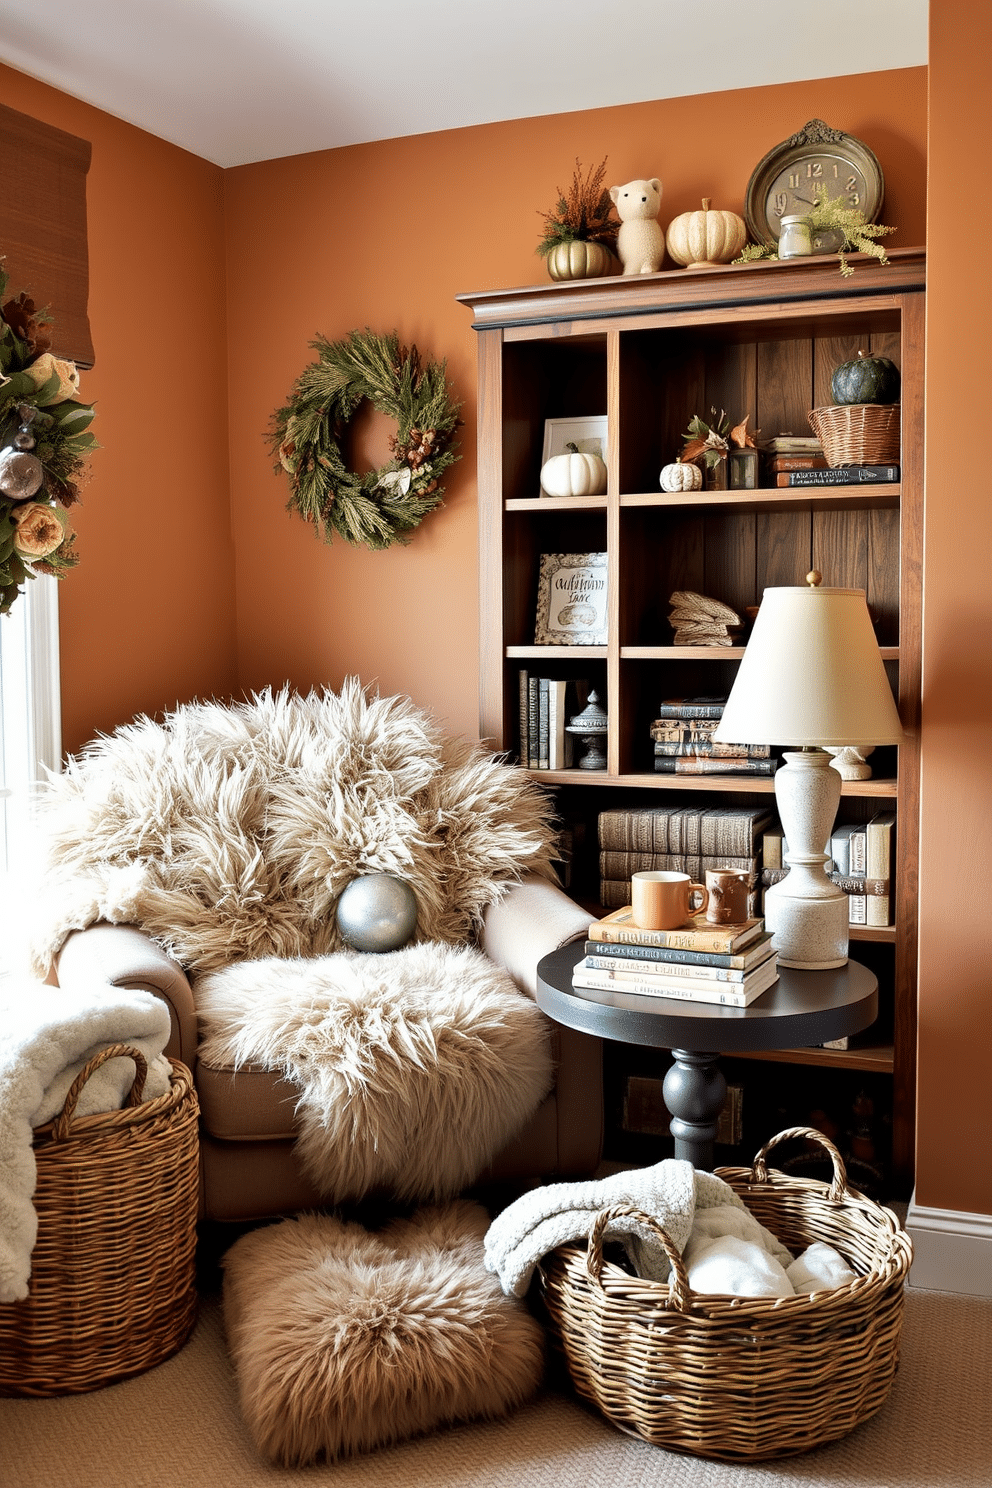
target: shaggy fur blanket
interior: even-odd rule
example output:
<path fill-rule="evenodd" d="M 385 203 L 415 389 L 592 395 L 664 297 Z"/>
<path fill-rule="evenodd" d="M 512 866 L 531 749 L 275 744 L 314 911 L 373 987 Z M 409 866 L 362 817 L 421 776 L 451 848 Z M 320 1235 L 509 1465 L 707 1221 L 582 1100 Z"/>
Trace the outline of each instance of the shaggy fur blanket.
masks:
<path fill-rule="evenodd" d="M 181 706 L 158 723 L 145 717 L 89 744 L 45 789 L 38 817 L 40 861 L 29 896 L 28 951 L 32 973 L 44 979 L 67 934 L 99 920 L 138 925 L 184 966 L 201 974 L 244 959 L 325 955 L 342 947 L 334 913 L 341 890 L 358 875 L 383 871 L 408 881 L 419 907 L 416 940 L 457 945 L 473 941 L 487 907 L 528 870 L 550 878 L 553 837 L 549 800 L 524 771 L 461 739 L 448 738 L 407 699 L 372 697 L 350 678 L 338 693 L 265 692 L 240 705 L 200 703 Z"/>
<path fill-rule="evenodd" d="M 446 1198 L 470 1184 L 525 1123 L 552 1085 L 547 1019 L 506 973 L 474 949 L 422 944 L 387 954 L 340 953 L 308 960 L 265 959 L 238 963 L 194 980 L 194 995 L 204 1034 L 199 1057 L 220 1066 L 255 1062 L 278 1070 L 299 1088 L 297 1153 L 319 1192 L 338 1203 L 385 1191 L 401 1201 Z"/>

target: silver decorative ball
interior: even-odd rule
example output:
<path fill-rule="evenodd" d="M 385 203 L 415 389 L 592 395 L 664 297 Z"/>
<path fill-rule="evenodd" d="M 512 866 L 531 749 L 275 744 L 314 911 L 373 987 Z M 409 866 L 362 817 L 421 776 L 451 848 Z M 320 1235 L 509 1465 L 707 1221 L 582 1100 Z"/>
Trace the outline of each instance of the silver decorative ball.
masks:
<path fill-rule="evenodd" d="M 381 953 L 395 950 L 405 945 L 413 935 L 417 921 L 417 905 L 414 893 L 405 881 L 385 873 L 375 873 L 357 877 L 342 891 L 337 904 L 337 924 L 342 937 L 349 946 L 360 951 Z"/>
<path fill-rule="evenodd" d="M 29 500 L 41 487 L 44 477 L 44 471 L 41 461 L 34 455 L 8 446 L 0 451 L 0 493 L 15 501 Z"/>

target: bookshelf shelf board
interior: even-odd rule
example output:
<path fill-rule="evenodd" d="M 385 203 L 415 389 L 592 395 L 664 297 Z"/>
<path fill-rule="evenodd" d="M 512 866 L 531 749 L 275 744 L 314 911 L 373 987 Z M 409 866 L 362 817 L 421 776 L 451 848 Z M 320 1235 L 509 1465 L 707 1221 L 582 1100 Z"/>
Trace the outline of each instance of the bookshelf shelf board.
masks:
<path fill-rule="evenodd" d="M 619 496 L 621 507 L 650 507 L 664 509 L 716 510 L 729 507 L 736 512 L 793 511 L 854 508 L 860 510 L 869 509 L 893 509 L 899 507 L 901 496 L 901 483 L 887 483 L 876 485 L 855 485 L 845 486 L 762 488 L 751 491 L 699 492 L 693 501 L 682 494 L 630 493 Z"/>
<path fill-rule="evenodd" d="M 574 768 L 560 771 L 540 770 L 529 771 L 539 780 L 548 783 L 696 792 L 741 792 L 763 794 L 774 794 L 774 777 L 765 778 L 748 775 L 692 775 L 678 776 L 660 772 L 611 774 L 606 771 L 589 771 Z M 842 782 L 842 797 L 895 797 L 897 793 L 896 781 L 871 779 L 867 781 Z M 876 932 L 866 938 L 889 938 Z"/>
<path fill-rule="evenodd" d="M 542 512 L 587 510 L 605 510 L 607 506 L 607 498 L 605 493 L 597 496 L 579 497 L 551 497 L 545 496 L 508 498 L 505 503 L 506 512 Z"/>
<path fill-rule="evenodd" d="M 735 1051 L 729 1058 L 839 1068 L 886 1074 L 892 1073 L 894 1062 L 894 1051 L 892 1045 L 881 1045 L 839 1050 L 814 1047 L 769 1051 Z"/>
<path fill-rule="evenodd" d="M 506 647 L 505 654 L 508 659 L 529 659 L 542 660 L 551 665 L 558 659 L 605 659 L 607 655 L 607 647 L 602 645 L 515 645 Z"/>
<path fill-rule="evenodd" d="M 849 940 L 868 941 L 887 943 L 894 945 L 896 941 L 896 926 L 878 927 L 871 927 L 852 924 L 849 928 Z"/>
<path fill-rule="evenodd" d="M 668 661 L 673 660 L 723 662 L 729 660 L 740 660 L 744 655 L 746 649 L 742 646 L 723 647 L 679 646 L 661 644 L 656 646 L 646 645 L 620 646 L 620 660 Z M 883 661 L 899 661 L 899 648 L 895 646 L 880 646 L 879 650 Z"/>

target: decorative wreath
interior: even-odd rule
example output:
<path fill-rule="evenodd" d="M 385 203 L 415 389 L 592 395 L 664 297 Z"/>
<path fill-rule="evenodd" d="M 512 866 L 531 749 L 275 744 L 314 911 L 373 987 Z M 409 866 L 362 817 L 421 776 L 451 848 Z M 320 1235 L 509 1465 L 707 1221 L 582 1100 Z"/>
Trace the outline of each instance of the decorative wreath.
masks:
<path fill-rule="evenodd" d="M 78 500 L 89 456 L 99 446 L 88 428 L 94 417 L 93 406 L 78 399 L 80 375 L 73 362 L 53 356 L 52 317 L 24 292 L 5 299 L 9 279 L 0 259 L 0 592 L 0 615 L 7 613 L 23 590 L 24 583 L 40 572 L 60 578 L 78 563 L 74 533 L 65 514 Z"/>
<path fill-rule="evenodd" d="M 318 354 L 296 381 L 289 403 L 274 414 L 270 438 L 280 467 L 288 473 L 292 493 L 286 509 L 299 513 L 329 543 L 336 532 L 351 544 L 377 550 L 408 541 L 407 535 L 441 502 L 444 493 L 440 477 L 458 458 L 453 441 L 460 405 L 449 398 L 445 363 L 422 362 L 416 346 L 401 347 L 396 333 L 379 337 L 367 329 L 334 343 L 319 335 L 311 344 Z M 393 458 L 380 468 L 360 476 L 346 467 L 339 444 L 352 414 L 365 399 L 378 411 L 396 420 L 397 433 L 389 439 Z"/>

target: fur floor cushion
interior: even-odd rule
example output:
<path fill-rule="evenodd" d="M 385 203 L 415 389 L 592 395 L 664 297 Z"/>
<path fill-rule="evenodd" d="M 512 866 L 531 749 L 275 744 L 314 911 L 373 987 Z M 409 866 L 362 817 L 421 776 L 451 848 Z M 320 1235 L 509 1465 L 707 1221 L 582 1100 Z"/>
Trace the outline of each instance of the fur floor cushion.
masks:
<path fill-rule="evenodd" d="M 501 1416 L 534 1394 L 544 1369 L 542 1328 L 519 1301 L 507 1297 L 482 1263 L 488 1213 L 476 1203 L 457 1201 L 396 1219 L 375 1233 L 333 1216 L 305 1216 L 248 1232 L 224 1256 L 224 1319 L 244 1419 L 260 1454 L 277 1465 L 295 1467 L 363 1452 L 458 1421 Z"/>
<path fill-rule="evenodd" d="M 196 703 L 181 706 L 158 722 L 145 717 L 89 744 L 44 790 L 37 822 L 40 861 L 26 897 L 28 956 L 33 974 L 44 979 L 66 935 L 98 920 L 139 925 L 182 964 L 195 971 L 215 970 L 233 960 L 323 955 L 342 947 L 334 913 L 341 890 L 359 874 L 385 872 L 406 879 L 418 900 L 417 940 L 463 945 L 474 940 L 486 908 L 528 870 L 553 878 L 554 838 L 549 800 L 523 770 L 462 739 L 445 737 L 429 717 L 404 698 L 378 698 L 350 678 L 338 693 L 265 692 L 242 704 Z"/>
<path fill-rule="evenodd" d="M 338 1203 L 383 1191 L 402 1201 L 448 1198 L 469 1184 L 524 1125 L 549 1090 L 553 1076 L 546 1018 L 505 972 L 472 947 L 415 945 L 387 954 L 338 953 L 308 960 L 264 959 L 239 963 L 195 979 L 193 989 L 203 1034 L 199 1058 L 221 1065 L 261 1064 L 278 1071 L 300 1088 L 298 1154 L 319 1192 Z"/>

